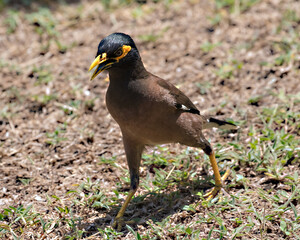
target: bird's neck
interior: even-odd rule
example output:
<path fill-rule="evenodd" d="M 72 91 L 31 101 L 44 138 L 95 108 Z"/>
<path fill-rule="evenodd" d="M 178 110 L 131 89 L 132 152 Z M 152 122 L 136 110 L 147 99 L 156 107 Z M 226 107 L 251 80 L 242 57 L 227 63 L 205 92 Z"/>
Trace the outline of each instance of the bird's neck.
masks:
<path fill-rule="evenodd" d="M 144 78 L 149 75 L 149 74 L 145 68 L 141 60 L 137 60 L 139 61 L 136 61 L 127 66 L 122 66 L 122 68 L 119 68 L 109 69 L 109 74 L 110 82 L 113 83 L 115 83 L 114 82 L 118 84 L 117 82 L 122 81 L 123 83 L 128 81 L 133 81 L 139 79 Z"/>

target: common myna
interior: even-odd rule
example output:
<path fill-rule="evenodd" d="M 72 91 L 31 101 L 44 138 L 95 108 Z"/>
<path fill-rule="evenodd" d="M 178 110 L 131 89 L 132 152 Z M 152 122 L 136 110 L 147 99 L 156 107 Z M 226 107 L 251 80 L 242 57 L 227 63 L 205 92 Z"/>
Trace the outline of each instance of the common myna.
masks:
<path fill-rule="evenodd" d="M 106 95 L 106 102 L 108 110 L 112 116 L 119 125 L 122 133 L 127 162 L 129 167 L 131 184 L 129 193 L 123 205 L 117 215 L 113 224 L 116 228 L 120 231 L 124 223 L 123 216 L 126 208 L 136 191 L 139 184 L 139 170 L 142 153 L 146 145 L 153 145 L 169 143 L 179 143 L 190 146 L 201 148 L 209 157 L 215 177 L 215 186 L 210 192 L 205 195 L 209 200 L 217 194 L 222 187 L 222 183 L 230 173 L 228 169 L 221 179 L 214 153 L 210 144 L 203 135 L 202 130 L 214 127 L 226 129 L 236 129 L 235 125 L 227 122 L 202 116 L 197 108 L 186 95 L 169 82 L 162 79 L 152 74 L 145 69 L 138 50 L 134 42 L 130 36 L 123 33 L 114 33 L 102 39 L 99 44 L 96 58 L 91 65 L 89 70 L 96 68 L 91 78 L 91 80 L 104 70 L 108 70 L 110 83 Z"/>

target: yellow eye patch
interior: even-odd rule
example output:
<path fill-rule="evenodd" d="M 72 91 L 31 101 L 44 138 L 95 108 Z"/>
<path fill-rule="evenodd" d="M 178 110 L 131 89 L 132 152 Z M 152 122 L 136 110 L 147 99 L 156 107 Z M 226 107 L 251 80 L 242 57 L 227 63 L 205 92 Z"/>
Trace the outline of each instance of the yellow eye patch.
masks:
<path fill-rule="evenodd" d="M 118 57 L 114 58 L 118 61 L 126 56 L 131 49 L 131 47 L 127 45 L 123 45 L 122 48 L 123 53 Z"/>

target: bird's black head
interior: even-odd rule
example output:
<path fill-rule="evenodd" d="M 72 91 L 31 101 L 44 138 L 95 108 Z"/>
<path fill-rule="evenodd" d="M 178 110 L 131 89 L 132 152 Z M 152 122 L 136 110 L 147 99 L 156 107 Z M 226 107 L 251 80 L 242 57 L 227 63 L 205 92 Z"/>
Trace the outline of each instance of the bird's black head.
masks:
<path fill-rule="evenodd" d="M 98 66 L 90 79 L 92 80 L 100 73 L 105 70 L 115 67 L 126 67 L 131 64 L 140 59 L 139 53 L 134 42 L 130 36 L 123 33 L 114 33 L 101 40 L 99 44 L 97 53 L 96 58 L 91 65 L 89 70 L 93 69 L 94 67 Z"/>

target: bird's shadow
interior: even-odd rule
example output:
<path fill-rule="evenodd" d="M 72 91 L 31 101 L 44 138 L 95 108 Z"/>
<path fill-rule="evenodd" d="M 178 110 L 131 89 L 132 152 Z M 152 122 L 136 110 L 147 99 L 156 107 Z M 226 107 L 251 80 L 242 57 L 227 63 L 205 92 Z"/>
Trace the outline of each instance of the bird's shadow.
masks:
<path fill-rule="evenodd" d="M 208 176 L 203 180 L 193 180 L 176 183 L 167 189 L 159 193 L 155 192 L 149 192 L 145 194 L 136 196 L 130 203 L 125 212 L 124 217 L 124 221 L 129 221 L 134 220 L 134 224 L 129 224 L 135 231 L 137 228 L 137 224 L 142 225 L 146 225 L 149 220 L 154 223 L 163 221 L 167 217 L 183 210 L 184 206 L 194 203 L 200 200 L 201 198 L 197 193 L 206 191 L 214 186 L 209 180 L 214 178 L 212 176 Z M 111 225 L 120 208 L 124 201 L 121 201 L 119 206 L 113 206 L 109 211 L 105 210 L 99 210 L 99 215 L 106 215 L 103 217 L 97 218 L 91 223 L 82 223 L 78 225 L 78 229 L 84 229 L 84 238 L 94 234 L 99 231 L 98 228 L 103 230 L 107 227 Z M 127 233 L 128 231 L 126 227 L 123 227 L 122 232 Z M 172 192 L 172 188 L 177 190 L 173 191 Z"/>

